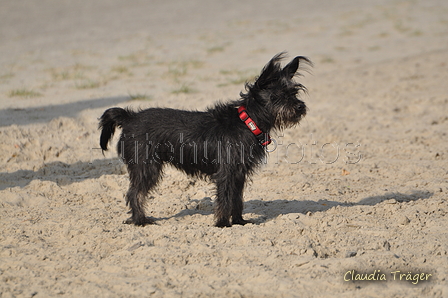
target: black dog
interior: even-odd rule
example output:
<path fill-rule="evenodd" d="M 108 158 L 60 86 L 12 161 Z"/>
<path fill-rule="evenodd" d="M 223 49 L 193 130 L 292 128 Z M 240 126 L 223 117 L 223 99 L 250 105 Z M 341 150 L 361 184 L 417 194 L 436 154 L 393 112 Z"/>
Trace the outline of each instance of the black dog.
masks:
<path fill-rule="evenodd" d="M 100 139 L 101 148 L 106 151 L 108 144 L 117 126 L 122 128 L 122 134 L 117 146 L 118 154 L 127 165 L 130 178 L 130 186 L 125 199 L 133 214 L 125 223 L 144 226 L 155 222 L 150 218 L 145 216 L 144 208 L 146 196 L 157 184 L 160 180 L 164 164 L 168 163 L 189 175 L 202 178 L 209 177 L 216 185 L 216 198 L 215 209 L 216 227 L 227 227 L 236 224 L 244 225 L 249 222 L 242 218 L 243 204 L 242 195 L 246 181 L 267 155 L 266 147 L 271 141 L 269 134 L 272 129 L 279 130 L 296 125 L 305 115 L 307 109 L 303 101 L 298 98 L 300 91 L 306 91 L 305 87 L 293 80 L 300 62 L 312 65 L 309 59 L 300 56 L 295 58 L 282 69 L 279 62 L 285 55 L 281 53 L 271 59 L 253 84 L 246 83 L 246 93 L 240 92 L 241 99 L 225 103 L 218 103 L 204 112 L 179 110 L 162 108 L 152 108 L 136 112 L 129 109 L 113 108 L 106 110 L 100 119 L 99 127 L 102 131 Z"/>

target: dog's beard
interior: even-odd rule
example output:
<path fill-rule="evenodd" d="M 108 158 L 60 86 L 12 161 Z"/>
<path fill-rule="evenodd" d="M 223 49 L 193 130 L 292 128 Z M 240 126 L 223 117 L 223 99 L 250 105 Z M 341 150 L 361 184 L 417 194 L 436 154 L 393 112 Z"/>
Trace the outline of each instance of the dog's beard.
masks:
<path fill-rule="evenodd" d="M 288 128 L 291 128 L 297 125 L 306 114 L 306 108 L 292 108 L 284 106 L 279 108 L 278 112 L 276 115 L 274 127 L 281 130 Z"/>

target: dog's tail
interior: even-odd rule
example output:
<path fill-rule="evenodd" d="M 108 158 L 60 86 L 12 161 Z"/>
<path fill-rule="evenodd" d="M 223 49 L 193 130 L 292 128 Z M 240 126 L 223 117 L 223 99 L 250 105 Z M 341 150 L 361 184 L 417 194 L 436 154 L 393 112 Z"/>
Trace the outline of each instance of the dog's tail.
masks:
<path fill-rule="evenodd" d="M 105 151 L 107 150 L 107 146 L 115 131 L 116 127 L 120 127 L 130 119 L 134 113 L 128 109 L 118 108 L 111 108 L 106 110 L 103 114 L 99 119 L 100 120 L 99 125 L 99 129 L 101 129 L 100 144 L 102 150 Z"/>

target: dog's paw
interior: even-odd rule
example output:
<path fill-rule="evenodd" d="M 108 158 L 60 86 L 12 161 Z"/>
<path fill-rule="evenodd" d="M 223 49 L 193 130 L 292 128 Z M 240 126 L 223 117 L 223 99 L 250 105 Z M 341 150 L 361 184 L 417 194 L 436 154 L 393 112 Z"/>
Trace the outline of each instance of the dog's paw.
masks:
<path fill-rule="evenodd" d="M 137 226 L 144 226 L 150 224 L 155 224 L 155 221 L 149 217 L 144 217 L 137 219 L 135 219 L 131 217 L 122 222 L 124 223 L 122 224 L 133 224 Z"/>
<path fill-rule="evenodd" d="M 253 223 L 252 222 L 248 220 L 244 220 L 243 218 L 238 218 L 236 219 L 232 219 L 232 224 L 240 225 L 244 225 L 249 223 Z"/>
<path fill-rule="evenodd" d="M 222 228 L 227 227 L 231 227 L 230 221 L 227 219 L 223 220 L 218 220 L 215 224 L 216 227 L 220 227 Z"/>

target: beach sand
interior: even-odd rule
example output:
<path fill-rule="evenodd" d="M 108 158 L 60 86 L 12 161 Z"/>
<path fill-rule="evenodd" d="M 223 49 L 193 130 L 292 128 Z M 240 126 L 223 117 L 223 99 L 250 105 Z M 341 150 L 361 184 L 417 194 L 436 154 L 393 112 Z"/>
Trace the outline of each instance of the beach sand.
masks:
<path fill-rule="evenodd" d="M 376 297 L 448 297 L 448 135 L 448 1 L 436 1 L 324 1 L 136 1 L 100 0 L 89 3 L 72 1 L 23 1 L 3 0 L 0 9 L 0 297 Z M 244 216 L 255 223 L 223 229 L 213 227 L 213 184 L 196 180 L 168 167 L 163 180 L 148 202 L 147 211 L 158 224 L 140 227 L 121 224 L 128 217 L 124 199 L 129 177 L 114 148 L 103 155 L 99 147 L 98 119 L 104 110 L 114 106 L 139 108 L 162 107 L 202 110 L 216 102 L 237 99 L 246 81 L 256 76 L 273 55 L 286 50 L 291 58 L 300 55 L 309 57 L 316 66 L 297 79 L 310 90 L 303 98 L 310 111 L 298 127 L 271 136 L 279 143 L 244 191 Z"/>

